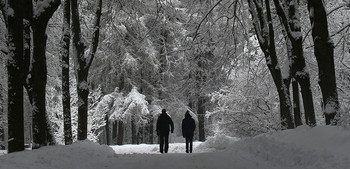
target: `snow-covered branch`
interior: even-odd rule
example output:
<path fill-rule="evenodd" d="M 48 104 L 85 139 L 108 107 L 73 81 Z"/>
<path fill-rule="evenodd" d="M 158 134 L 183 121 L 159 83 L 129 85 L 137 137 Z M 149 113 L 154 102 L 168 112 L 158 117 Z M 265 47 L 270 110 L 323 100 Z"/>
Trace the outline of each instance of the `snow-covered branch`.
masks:
<path fill-rule="evenodd" d="M 43 20 L 48 21 L 56 10 L 61 3 L 61 1 L 59 0 L 44 0 L 40 1 L 37 1 L 36 7 L 33 14 L 33 18 L 37 19 L 38 20 L 45 19 Z"/>
<path fill-rule="evenodd" d="M 201 26 L 201 24 L 205 21 L 203 20 L 207 20 L 206 19 L 211 12 L 212 14 L 212 12 L 216 7 L 217 6 L 221 3 L 222 0 L 219 0 L 209 11 L 208 13 L 207 11 L 207 13 L 203 18 L 198 25 L 196 30 L 194 36 L 193 40 L 195 40 L 198 34 L 199 29 Z"/>

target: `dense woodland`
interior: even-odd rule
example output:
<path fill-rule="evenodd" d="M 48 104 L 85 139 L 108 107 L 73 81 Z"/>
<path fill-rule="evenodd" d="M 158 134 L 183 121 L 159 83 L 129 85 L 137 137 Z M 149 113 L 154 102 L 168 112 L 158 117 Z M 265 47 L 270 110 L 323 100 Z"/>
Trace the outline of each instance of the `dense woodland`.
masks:
<path fill-rule="evenodd" d="M 182 141 L 180 123 L 188 109 L 197 122 L 195 140 L 204 141 L 207 136 L 218 134 L 240 137 L 247 137 L 275 130 L 292 129 L 301 125 L 337 125 L 349 128 L 350 121 L 350 0 L 310 0 L 306 1 L 290 0 L 106 0 L 0 0 L 1 15 L 0 20 L 0 144 L 11 152 L 23 150 L 26 143 L 36 149 L 42 146 L 57 144 L 70 144 L 74 141 L 87 139 L 103 144 L 126 144 L 156 143 L 155 122 L 164 107 L 175 123 L 175 131 L 170 140 L 174 142 Z"/>

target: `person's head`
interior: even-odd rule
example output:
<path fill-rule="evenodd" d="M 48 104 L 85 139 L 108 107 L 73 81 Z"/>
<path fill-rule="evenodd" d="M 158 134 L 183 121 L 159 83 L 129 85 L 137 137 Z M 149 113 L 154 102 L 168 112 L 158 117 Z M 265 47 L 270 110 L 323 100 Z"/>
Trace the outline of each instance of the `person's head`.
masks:
<path fill-rule="evenodd" d="M 162 114 L 165 114 L 166 113 L 166 109 L 162 109 Z"/>
<path fill-rule="evenodd" d="M 185 114 L 185 117 L 191 117 L 191 116 L 188 110 L 187 110 Z"/>

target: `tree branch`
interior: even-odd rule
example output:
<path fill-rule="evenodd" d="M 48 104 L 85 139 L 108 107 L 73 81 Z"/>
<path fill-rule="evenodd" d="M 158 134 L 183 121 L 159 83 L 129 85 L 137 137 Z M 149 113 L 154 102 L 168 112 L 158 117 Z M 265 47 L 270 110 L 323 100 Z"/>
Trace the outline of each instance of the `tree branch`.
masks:
<path fill-rule="evenodd" d="M 196 30 L 194 36 L 193 40 L 195 40 L 198 34 L 199 29 L 201 25 L 208 16 L 215 8 L 217 6 L 221 3 L 222 0 L 219 0 L 209 11 L 204 17 L 198 25 Z"/>
<path fill-rule="evenodd" d="M 33 14 L 33 18 L 37 19 L 38 20 L 45 19 L 43 20 L 48 21 L 56 10 L 61 3 L 61 0 L 40 0 L 42 1 L 38 1 L 37 4 L 36 9 Z"/>
<path fill-rule="evenodd" d="M 337 34 L 338 34 L 347 28 L 349 28 L 350 26 L 350 22 L 349 24 L 339 30 L 331 35 L 330 37 L 332 37 L 336 35 Z"/>
<path fill-rule="evenodd" d="M 98 5 L 97 3 L 95 14 L 94 27 L 92 37 L 92 41 L 90 45 L 90 51 L 88 60 L 88 64 L 86 66 L 87 71 L 90 67 L 95 56 L 96 51 L 98 46 L 99 38 L 100 27 L 100 23 L 102 12 L 102 0 L 98 0 Z"/>
<path fill-rule="evenodd" d="M 350 5 L 349 3 L 345 3 L 343 4 L 339 5 L 341 6 L 335 7 L 335 8 L 330 10 L 327 14 L 327 16 L 339 9 L 343 7 L 346 7 Z"/>
<path fill-rule="evenodd" d="M 327 11 L 327 16 L 331 14 L 337 10 L 343 7 L 346 7 L 350 5 L 349 2 L 347 5 L 346 3 L 341 5 L 337 7 L 336 6 L 333 10 L 332 8 L 328 13 Z M 310 28 L 309 28 L 305 35 L 303 39 L 303 43 L 304 42 L 310 33 L 312 29 Z M 346 26 L 342 29 L 341 30 L 336 32 L 336 33 L 330 36 L 332 37 L 336 34 L 342 31 L 348 27 L 350 26 L 348 25 Z"/>
<path fill-rule="evenodd" d="M 295 40 L 294 36 L 291 33 L 292 31 L 288 22 L 288 19 L 286 14 L 282 6 L 279 1 L 280 0 L 274 0 L 275 8 L 276 6 L 277 13 L 281 18 L 283 24 L 285 28 L 287 34 L 290 39 L 293 40 L 291 39 Z"/>
<path fill-rule="evenodd" d="M 6 55 L 8 54 L 8 50 L 4 48 L 3 49 L 2 47 L 1 52 Z"/>

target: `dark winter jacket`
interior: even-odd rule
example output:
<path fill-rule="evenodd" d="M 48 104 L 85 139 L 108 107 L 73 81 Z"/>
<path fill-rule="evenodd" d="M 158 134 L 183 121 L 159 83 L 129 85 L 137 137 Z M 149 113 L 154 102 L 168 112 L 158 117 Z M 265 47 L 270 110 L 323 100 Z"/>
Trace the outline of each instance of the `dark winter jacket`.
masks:
<path fill-rule="evenodd" d="M 163 113 L 158 117 L 157 122 L 156 128 L 157 134 L 158 135 L 163 135 L 161 136 L 169 135 L 170 128 L 171 126 L 171 130 L 172 134 L 174 130 L 174 125 L 172 120 L 169 115 L 165 112 L 161 112 Z"/>
<path fill-rule="evenodd" d="M 182 131 L 183 137 L 188 138 L 193 138 L 195 127 L 196 129 L 196 125 L 194 120 L 191 116 L 188 111 L 187 111 L 185 115 L 185 117 L 182 122 Z"/>

